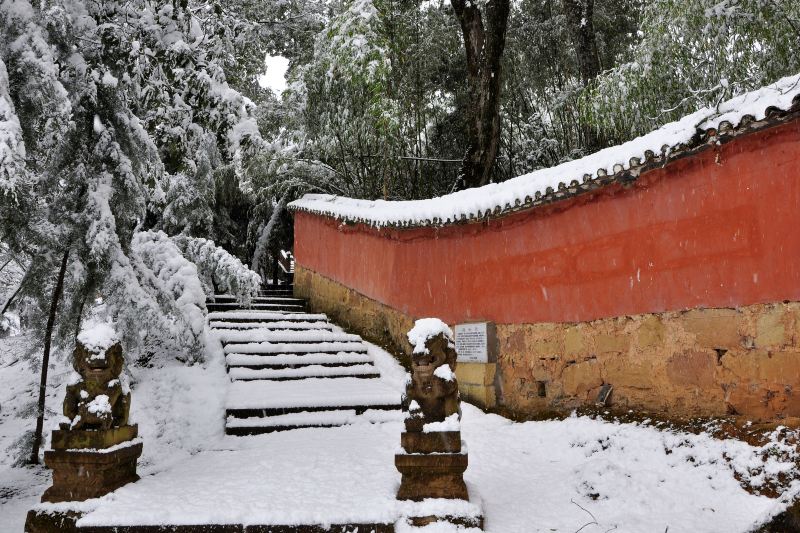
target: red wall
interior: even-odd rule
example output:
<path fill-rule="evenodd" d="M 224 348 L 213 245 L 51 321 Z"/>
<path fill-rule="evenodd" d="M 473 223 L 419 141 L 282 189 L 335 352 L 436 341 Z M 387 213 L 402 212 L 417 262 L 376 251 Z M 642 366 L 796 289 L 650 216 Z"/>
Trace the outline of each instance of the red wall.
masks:
<path fill-rule="evenodd" d="M 295 253 L 298 264 L 412 316 L 435 316 L 452 323 L 472 319 L 486 319 L 501 323 L 568 322 L 639 313 L 699 307 L 728 307 L 769 301 L 800 300 L 800 120 L 744 136 L 720 147 L 718 153 L 710 150 L 643 174 L 632 187 L 610 186 L 590 194 L 482 223 L 434 228 L 376 230 L 362 225 L 346 226 L 332 219 L 301 212 L 295 213 Z"/>

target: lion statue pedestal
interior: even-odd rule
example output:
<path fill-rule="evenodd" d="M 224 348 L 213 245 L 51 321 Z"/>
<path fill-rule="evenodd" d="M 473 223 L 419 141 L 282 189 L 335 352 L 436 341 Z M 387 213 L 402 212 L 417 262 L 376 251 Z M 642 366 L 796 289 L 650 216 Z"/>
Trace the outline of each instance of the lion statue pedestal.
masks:
<path fill-rule="evenodd" d="M 456 353 L 450 328 L 441 321 L 434 319 L 418 320 L 407 336 L 413 346 L 411 379 L 407 383 L 402 405 L 406 413 L 405 430 L 401 435 L 402 453 L 395 454 L 395 464 L 402 476 L 396 499 L 418 501 L 434 498 L 470 500 L 463 475 L 468 465 L 468 455 L 462 448 L 460 428 L 461 411 L 458 385 L 455 374 L 456 362 Z M 452 517 L 426 516 L 411 516 L 411 525 L 420 526 L 443 520 L 473 527 L 482 527 L 482 517 L 456 520 Z"/>
<path fill-rule="evenodd" d="M 83 343 L 79 337 L 74 354 L 73 367 L 77 373 L 67 388 L 63 413 L 70 421 L 62 423 L 60 429 L 52 432 L 51 449 L 45 451 L 45 463 L 53 472 L 53 484 L 42 496 L 42 502 L 80 501 L 102 496 L 138 478 L 136 471 L 137 460 L 142 452 L 142 443 L 137 441 L 137 426 L 128 424 L 130 393 L 120 378 L 123 366 L 123 356 L 120 344 L 115 341 L 108 347 Z"/>

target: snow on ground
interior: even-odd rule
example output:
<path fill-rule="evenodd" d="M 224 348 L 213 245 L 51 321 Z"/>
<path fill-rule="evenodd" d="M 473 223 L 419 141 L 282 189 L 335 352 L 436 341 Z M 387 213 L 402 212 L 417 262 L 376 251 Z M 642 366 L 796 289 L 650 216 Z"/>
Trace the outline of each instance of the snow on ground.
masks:
<path fill-rule="evenodd" d="M 50 483 L 50 473 L 43 467 L 19 466 L 29 458 L 31 446 L 31 437 L 35 426 L 39 379 L 39 362 L 30 360 L 29 353 L 33 345 L 33 340 L 24 334 L 0 339 L 0 533 L 13 532 L 18 533 L 22 530 L 26 510 L 39 501 L 41 494 Z M 60 415 L 60 403 L 63 399 L 63 387 L 56 385 L 65 382 L 71 373 L 71 368 L 60 362 L 58 351 L 51 354 L 50 378 L 46 398 L 47 415 L 44 429 L 51 427 L 56 416 Z M 51 410 L 58 408 L 58 413 Z M 49 443 L 49 430 L 47 435 Z"/>
<path fill-rule="evenodd" d="M 631 424 L 613 424 L 580 416 L 561 421 L 516 424 L 465 404 L 462 429 L 471 459 L 465 478 L 473 494 L 483 500 L 487 532 L 502 533 L 545 531 L 573 532 L 593 521 L 581 531 L 660 532 L 743 532 L 777 507 L 774 500 L 744 492 L 722 454 L 748 446 L 733 442 L 717 441 L 706 436 L 676 435 Z M 120 490 L 100 504 L 82 523 L 91 524 L 169 523 L 174 524 L 223 523 L 303 523 L 392 522 L 404 508 L 393 499 L 400 478 L 392 463 L 402 425 L 395 422 L 326 429 L 304 429 L 242 439 L 227 436 L 218 445 L 221 450 L 204 452 L 175 466 L 168 475 L 152 476 Z"/>
<path fill-rule="evenodd" d="M 348 427 L 297 430 L 250 437 L 223 436 L 223 397 L 226 379 L 220 353 L 214 353 L 205 367 L 172 366 L 133 370 L 133 412 L 145 444 L 140 469 L 142 479 L 88 505 L 95 510 L 84 518 L 84 523 L 288 523 L 303 522 L 392 521 L 409 509 L 393 499 L 400 480 L 392 458 L 398 449 L 402 424 L 397 420 L 373 425 L 366 419 Z M 764 466 L 759 449 L 739 441 L 655 429 L 651 426 L 574 417 L 559 421 L 516 423 L 465 404 L 461 428 L 471 462 L 465 477 L 475 500 L 481 500 L 489 533 L 566 532 L 664 532 L 742 533 L 785 506 L 781 502 L 746 492 L 734 475 L 757 485 L 766 471 L 774 475 L 793 466 L 774 458 Z M 0 532 L 21 531 L 25 513 L 49 483 L 49 477 L 40 469 L 13 468 L 7 456 L 0 458 Z M 21 408 L 33 398 L 35 374 L 17 364 L 9 365 L 8 349 L 0 350 L 0 382 L 10 385 L 0 390 L 0 444 L 4 449 L 32 423 Z M 406 372 L 385 352 L 370 344 L 369 353 L 374 356 L 388 386 L 400 392 Z M 63 393 L 60 386 L 51 389 L 47 406 L 57 408 Z M 54 377 L 67 369 L 60 362 L 54 366 Z M 438 526 L 415 530 L 427 533 L 442 531 Z"/>
<path fill-rule="evenodd" d="M 205 365 L 187 366 L 177 361 L 164 361 L 160 367 L 128 367 L 132 391 L 131 421 L 139 425 L 139 434 L 145 444 L 139 463 L 139 474 L 144 476 L 165 471 L 220 440 L 224 431 L 224 384 L 227 378 L 220 346 L 211 342 Z M 32 363 L 20 357 L 32 348 L 32 340 L 24 335 L 0 339 L 0 454 L 0 533 L 21 533 L 27 510 L 39 502 L 42 493 L 51 483 L 50 471 L 42 466 L 14 467 L 17 460 L 29 457 L 30 441 L 16 442 L 34 429 L 41 354 Z M 65 392 L 65 384 L 72 371 L 63 354 L 56 351 L 51 357 L 47 391 L 43 449 L 49 447 L 50 431 L 57 428 Z"/>

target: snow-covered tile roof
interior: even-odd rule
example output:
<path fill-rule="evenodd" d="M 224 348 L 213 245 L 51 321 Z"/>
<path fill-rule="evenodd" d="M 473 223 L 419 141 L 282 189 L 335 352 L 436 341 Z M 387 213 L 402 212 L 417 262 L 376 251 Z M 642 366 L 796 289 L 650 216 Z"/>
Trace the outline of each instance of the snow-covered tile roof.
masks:
<path fill-rule="evenodd" d="M 615 182 L 634 178 L 642 172 L 700 148 L 789 118 L 800 111 L 800 74 L 784 78 L 773 84 L 728 100 L 715 107 L 705 108 L 629 142 L 602 150 L 582 158 L 520 176 L 501 183 L 461 191 L 432 199 L 404 201 L 362 200 L 323 194 L 308 194 L 290 204 L 290 209 L 328 216 L 349 222 L 366 224 L 377 227 L 389 226 L 402 227 L 437 225 L 479 219 L 487 216 L 498 215 L 558 200 Z"/>

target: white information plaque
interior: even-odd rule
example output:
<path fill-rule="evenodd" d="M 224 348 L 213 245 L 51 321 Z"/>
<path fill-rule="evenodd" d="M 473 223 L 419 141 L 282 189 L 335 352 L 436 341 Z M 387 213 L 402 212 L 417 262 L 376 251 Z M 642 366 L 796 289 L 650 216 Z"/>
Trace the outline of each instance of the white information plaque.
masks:
<path fill-rule="evenodd" d="M 488 363 L 488 335 L 486 322 L 480 323 L 475 323 L 459 324 L 455 326 L 455 341 L 457 356 L 457 361 L 461 362 L 480 363 Z"/>

